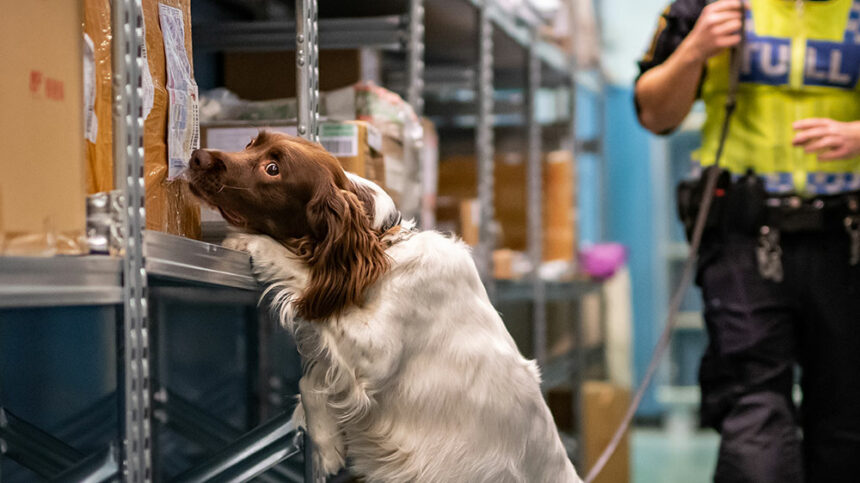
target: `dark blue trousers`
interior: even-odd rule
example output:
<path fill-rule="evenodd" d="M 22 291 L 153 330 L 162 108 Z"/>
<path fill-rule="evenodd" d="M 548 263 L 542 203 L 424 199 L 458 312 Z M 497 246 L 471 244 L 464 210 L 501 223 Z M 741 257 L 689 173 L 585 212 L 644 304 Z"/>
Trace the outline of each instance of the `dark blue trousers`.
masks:
<path fill-rule="evenodd" d="M 709 344 L 700 366 L 702 424 L 718 429 L 722 436 L 714 482 L 860 482 L 860 266 L 849 266 L 850 247 L 847 234 L 837 228 L 827 232 L 781 235 L 784 280 L 778 284 L 760 276 L 755 255 L 756 237 L 737 233 L 708 234 L 700 256 L 698 282 L 703 292 Z M 798 365 L 801 373 L 802 403 L 798 411 L 793 402 L 792 389 Z"/>

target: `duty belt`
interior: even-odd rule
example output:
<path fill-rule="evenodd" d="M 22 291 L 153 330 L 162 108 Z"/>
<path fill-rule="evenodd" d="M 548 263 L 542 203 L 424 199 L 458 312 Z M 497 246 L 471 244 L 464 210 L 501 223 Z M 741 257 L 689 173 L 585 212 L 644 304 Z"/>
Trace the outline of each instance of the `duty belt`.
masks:
<path fill-rule="evenodd" d="M 780 241 L 781 234 L 822 232 L 840 230 L 845 230 L 849 238 L 850 249 L 849 264 L 856 267 L 860 261 L 860 192 L 807 199 L 796 196 L 769 197 L 765 199 L 763 222 L 759 229 L 756 252 L 759 271 L 763 278 L 779 282 L 783 277 Z"/>

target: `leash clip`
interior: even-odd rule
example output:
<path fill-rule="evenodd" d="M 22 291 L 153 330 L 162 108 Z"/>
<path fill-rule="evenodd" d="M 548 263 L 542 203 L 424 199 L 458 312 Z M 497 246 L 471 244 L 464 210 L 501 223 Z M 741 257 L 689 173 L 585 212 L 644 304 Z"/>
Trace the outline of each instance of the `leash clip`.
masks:
<path fill-rule="evenodd" d="M 784 273 L 781 260 L 782 252 L 780 245 L 780 231 L 765 225 L 760 228 L 760 232 L 756 248 L 756 255 L 759 273 L 765 280 L 770 280 L 778 283 L 782 282 Z M 860 231 L 858 231 L 858 242 L 860 242 Z M 858 246 L 858 256 L 860 256 L 860 246 Z"/>
<path fill-rule="evenodd" d="M 850 249 L 849 264 L 852 266 L 856 266 L 860 261 L 860 215 L 850 215 L 845 217 L 844 222 L 845 229 L 849 237 Z"/>

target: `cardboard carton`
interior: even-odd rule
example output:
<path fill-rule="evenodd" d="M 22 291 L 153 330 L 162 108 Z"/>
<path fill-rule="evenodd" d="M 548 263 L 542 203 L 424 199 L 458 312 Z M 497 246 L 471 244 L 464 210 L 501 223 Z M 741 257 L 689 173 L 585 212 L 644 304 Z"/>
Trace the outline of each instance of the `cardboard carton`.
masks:
<path fill-rule="evenodd" d="M 630 403 L 631 397 L 629 389 L 607 382 L 599 381 L 586 381 L 583 385 L 584 400 L 583 405 L 584 436 L 585 468 L 591 468 L 608 444 L 617 428 L 621 422 Z M 624 483 L 630 481 L 630 459 L 629 430 L 624 436 L 618 448 L 605 467 L 594 483 Z"/>
<path fill-rule="evenodd" d="M 181 179 L 169 179 L 168 152 L 168 126 L 170 105 L 164 39 L 159 17 L 159 4 L 177 8 L 182 12 L 185 51 L 190 62 L 192 58 L 190 0 L 142 0 L 146 48 L 145 53 L 147 61 L 143 68 L 144 155 L 144 171 L 146 194 L 146 228 L 196 239 L 200 238 L 200 210 L 198 202 Z M 88 192 L 93 193 L 114 189 L 113 154 L 111 120 L 112 99 L 111 80 L 111 43 L 110 2 L 106 0 L 85 0 L 85 31 L 91 38 L 95 47 L 96 78 L 94 110 L 98 132 L 88 143 L 87 153 L 88 169 Z M 197 122 L 190 118 L 189 123 Z"/>
<path fill-rule="evenodd" d="M 575 245 L 575 227 L 573 159 L 569 152 L 557 151 L 545 154 L 543 172 L 543 211 L 544 225 L 543 242 L 544 260 L 573 260 Z M 499 247 L 526 252 L 528 240 L 526 166 L 524 157 L 517 153 L 496 154 L 494 174 L 494 203 L 495 215 L 500 225 Z M 459 205 L 459 201 L 477 197 L 476 162 L 475 156 L 451 156 L 440 162 L 437 207 L 437 223 L 442 227 L 455 226 L 459 233 L 464 234 L 468 224 L 460 220 L 452 220 L 450 216 L 463 212 L 452 211 L 451 207 Z"/>
<path fill-rule="evenodd" d="M 86 176 L 83 134 L 82 8 L 80 2 L 51 2 L 41 0 L 24 2 L 5 2 L 0 20 L 0 60 L 2 67 L 0 78 L 0 129 L 3 134 L 4 152 L 0 167 L 0 255 L 51 255 L 59 253 L 74 254 L 85 252 L 86 200 Z"/>

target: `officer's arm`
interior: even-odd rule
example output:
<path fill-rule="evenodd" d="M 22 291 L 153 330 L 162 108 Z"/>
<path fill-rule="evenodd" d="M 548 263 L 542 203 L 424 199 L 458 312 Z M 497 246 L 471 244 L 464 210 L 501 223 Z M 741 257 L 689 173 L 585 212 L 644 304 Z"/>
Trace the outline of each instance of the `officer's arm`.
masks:
<path fill-rule="evenodd" d="M 655 133 L 661 134 L 670 131 L 679 125 L 687 115 L 695 100 L 706 60 L 727 48 L 736 45 L 740 40 L 742 0 L 719 0 L 705 6 L 691 31 L 664 62 L 644 72 L 636 82 L 635 93 L 640 123 L 646 128 Z"/>

